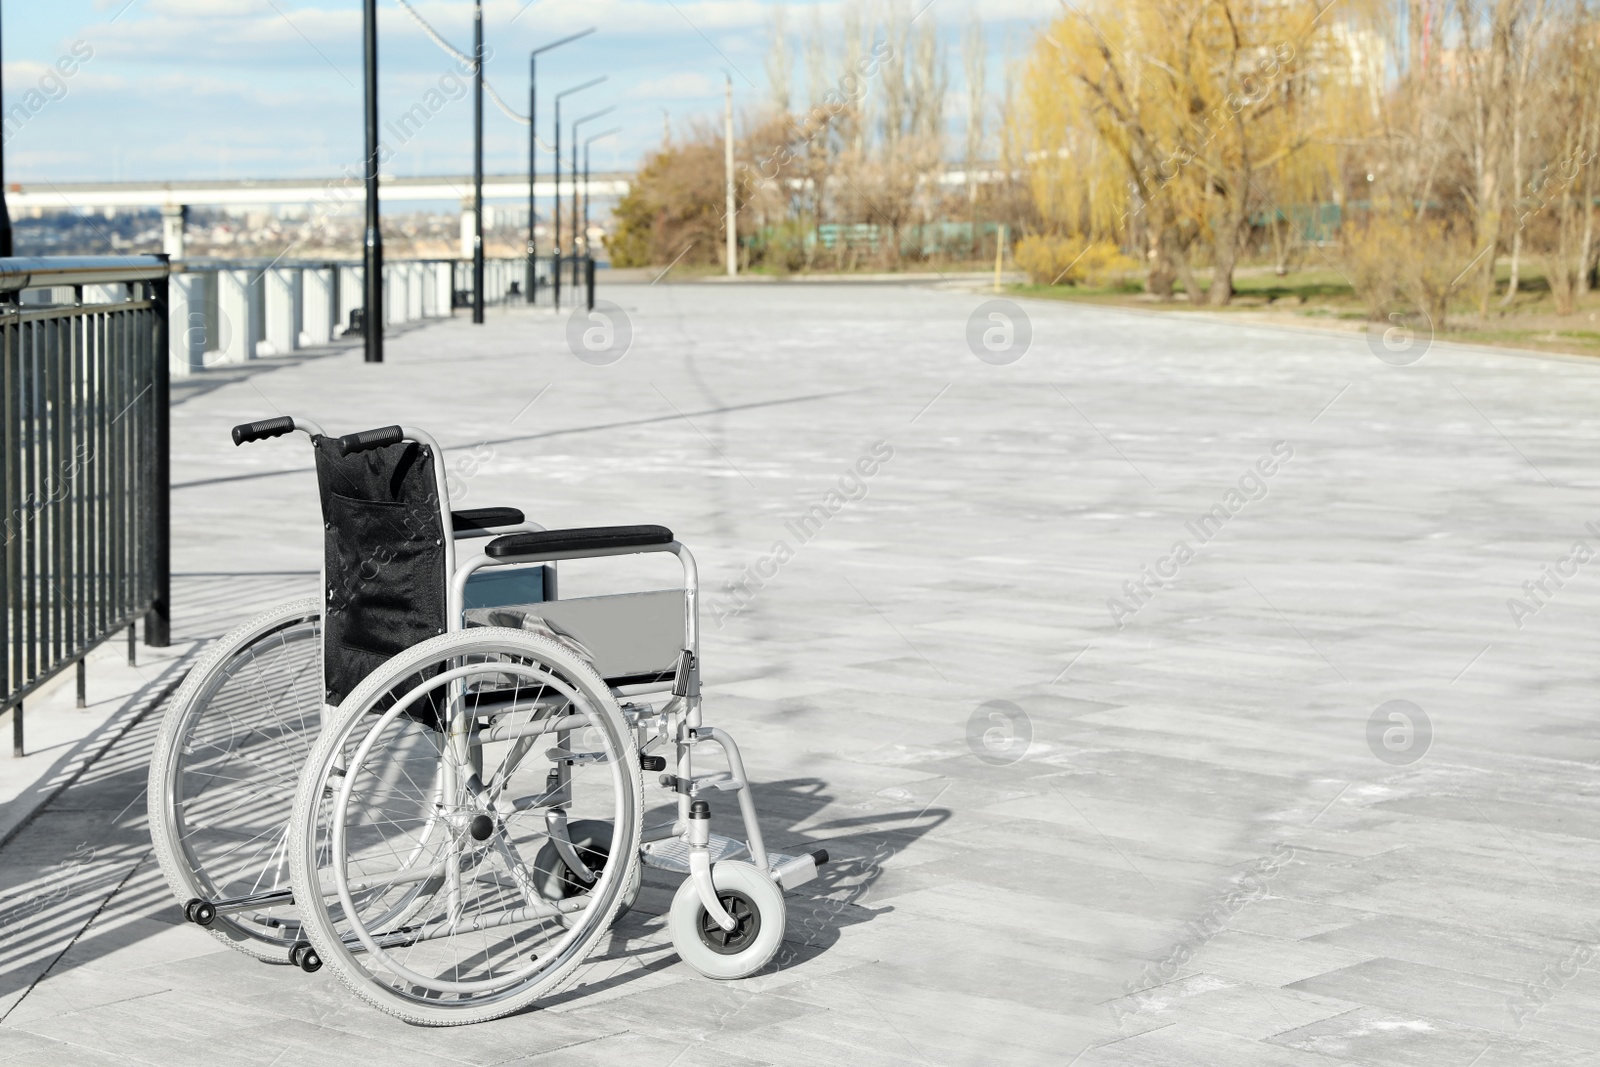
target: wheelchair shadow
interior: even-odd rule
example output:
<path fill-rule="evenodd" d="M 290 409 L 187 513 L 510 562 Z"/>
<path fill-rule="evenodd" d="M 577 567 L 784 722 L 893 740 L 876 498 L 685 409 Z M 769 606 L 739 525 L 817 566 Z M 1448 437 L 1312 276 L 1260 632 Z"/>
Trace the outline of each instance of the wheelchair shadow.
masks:
<path fill-rule="evenodd" d="M 793 855 L 826 848 L 830 861 L 819 869 L 818 877 L 788 895 L 788 933 L 773 966 L 781 969 L 820 956 L 838 941 L 843 930 L 894 912 L 892 905 L 870 905 L 869 898 L 881 882 L 891 861 L 954 815 L 948 808 L 931 806 L 817 821 L 816 817 L 835 801 L 823 780 L 802 777 L 755 787 L 756 808 L 771 822 L 787 823 L 789 832 L 769 835 L 767 848 Z"/>
<path fill-rule="evenodd" d="M 869 897 L 882 880 L 890 861 L 954 815 L 948 808 L 930 807 L 815 821 L 835 799 L 822 779 L 796 778 L 755 786 L 754 794 L 768 850 L 794 856 L 825 848 L 830 857 L 814 880 L 787 893 L 787 930 L 783 944 L 763 974 L 771 975 L 824 956 L 846 929 L 892 914 L 893 906 L 870 904 Z M 598 965 L 611 964 L 603 977 L 592 976 L 577 987 L 545 1003 L 552 1005 L 624 987 L 676 966 L 680 961 L 665 936 L 665 915 L 685 876 L 646 867 L 643 888 L 635 908 L 614 925 L 610 947 L 591 959 Z M 743 839 L 742 826 L 732 805 L 723 805 L 714 818 L 713 830 Z M 670 800 L 646 809 L 645 826 L 670 821 L 676 813 Z"/>

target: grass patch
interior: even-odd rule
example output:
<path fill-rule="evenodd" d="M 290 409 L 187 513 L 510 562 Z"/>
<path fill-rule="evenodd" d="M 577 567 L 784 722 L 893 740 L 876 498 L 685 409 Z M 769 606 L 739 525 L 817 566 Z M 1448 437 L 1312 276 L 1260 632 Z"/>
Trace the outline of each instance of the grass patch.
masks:
<path fill-rule="evenodd" d="M 1302 321 L 1311 326 L 1317 321 L 1356 324 L 1368 319 L 1366 308 L 1348 281 L 1336 268 L 1322 267 L 1278 275 L 1269 267 L 1243 267 L 1234 278 L 1234 302 L 1221 308 L 1189 303 L 1180 284 L 1175 301 L 1159 301 L 1136 286 L 1109 287 L 1017 285 L 1007 287 L 1014 294 L 1046 299 L 1182 313 L 1196 311 L 1214 313 L 1265 316 L 1287 323 Z M 1501 265 L 1496 295 L 1491 299 L 1489 316 L 1480 318 L 1473 294 L 1463 294 L 1452 303 L 1446 328 L 1435 333 L 1439 340 L 1573 354 L 1600 356 L 1600 292 L 1585 296 L 1573 315 L 1557 316 L 1545 277 L 1537 264 L 1524 264 L 1516 295 L 1502 304 L 1509 279 L 1509 267 Z M 1202 284 L 1208 280 L 1203 272 L 1196 272 Z"/>

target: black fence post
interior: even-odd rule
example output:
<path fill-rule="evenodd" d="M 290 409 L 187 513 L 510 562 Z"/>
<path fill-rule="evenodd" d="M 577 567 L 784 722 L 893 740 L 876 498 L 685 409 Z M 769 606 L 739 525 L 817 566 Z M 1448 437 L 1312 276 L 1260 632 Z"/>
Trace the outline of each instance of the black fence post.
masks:
<path fill-rule="evenodd" d="M 153 459 L 149 527 L 153 586 L 151 605 L 145 617 L 145 644 L 154 647 L 167 647 L 170 642 L 170 390 L 169 294 L 170 275 L 165 273 L 150 283 L 154 316 L 153 391 Z"/>
<path fill-rule="evenodd" d="M 4 195 L 4 157 L 3 146 L 0 146 L 0 257 L 10 257 L 14 255 L 13 240 L 13 229 Z M 0 108 L 3 108 L 3 99 L 0 99 Z"/>
<path fill-rule="evenodd" d="M 363 324 L 364 362 L 381 364 L 384 360 L 383 334 L 386 317 L 383 298 L 383 254 L 379 197 L 378 77 L 378 50 L 376 0 L 365 0 L 363 6 L 365 227 L 363 253 Z"/>
<path fill-rule="evenodd" d="M 591 256 L 585 256 L 585 275 L 587 310 L 593 311 L 595 304 L 595 259 Z"/>
<path fill-rule="evenodd" d="M 482 8 L 482 0 L 475 0 L 473 9 L 474 25 L 474 160 L 473 183 L 474 224 L 473 243 L 473 294 L 472 322 L 477 325 L 485 323 L 485 253 L 483 233 L 483 128 L 484 58 Z"/>

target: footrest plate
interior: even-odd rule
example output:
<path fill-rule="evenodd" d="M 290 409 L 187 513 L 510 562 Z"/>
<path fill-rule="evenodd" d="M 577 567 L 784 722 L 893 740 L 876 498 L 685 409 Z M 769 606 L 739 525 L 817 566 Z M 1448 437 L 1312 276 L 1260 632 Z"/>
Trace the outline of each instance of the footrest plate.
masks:
<path fill-rule="evenodd" d="M 641 859 L 647 866 L 684 874 L 689 873 L 689 846 L 680 838 L 671 838 L 646 844 L 641 847 Z M 749 858 L 746 843 L 728 836 L 712 833 L 708 843 L 708 852 L 713 863 L 727 859 Z M 794 858 L 784 854 L 769 851 L 767 857 L 768 866 L 774 868 Z"/>

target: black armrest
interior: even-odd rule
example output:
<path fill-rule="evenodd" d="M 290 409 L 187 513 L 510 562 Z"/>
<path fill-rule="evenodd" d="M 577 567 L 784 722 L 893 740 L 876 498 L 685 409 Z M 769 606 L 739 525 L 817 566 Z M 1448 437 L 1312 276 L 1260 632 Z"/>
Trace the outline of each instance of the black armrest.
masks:
<path fill-rule="evenodd" d="M 665 527 L 652 525 L 636 525 L 514 533 L 495 538 L 483 549 L 487 556 L 498 559 L 537 555 L 545 553 L 579 552 L 604 549 L 624 549 L 672 543 L 674 538 L 671 531 Z"/>
<path fill-rule="evenodd" d="M 506 507 L 490 507 L 452 511 L 452 528 L 458 532 L 518 525 L 525 521 L 524 513 L 518 509 Z"/>

